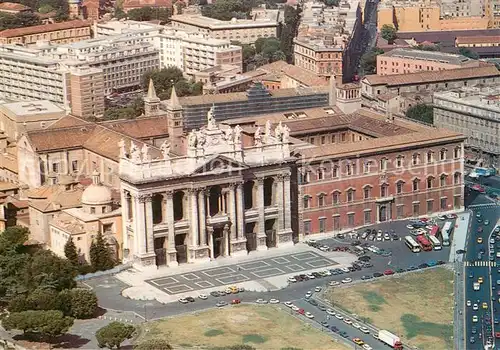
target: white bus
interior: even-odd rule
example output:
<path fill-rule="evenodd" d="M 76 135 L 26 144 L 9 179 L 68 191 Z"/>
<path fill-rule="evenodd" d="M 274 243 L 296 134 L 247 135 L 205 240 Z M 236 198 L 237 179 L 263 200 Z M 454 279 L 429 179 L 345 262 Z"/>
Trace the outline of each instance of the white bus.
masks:
<path fill-rule="evenodd" d="M 405 243 L 408 247 L 413 253 L 417 253 L 421 251 L 420 245 L 410 236 L 406 236 L 405 239 Z"/>
<path fill-rule="evenodd" d="M 442 247 L 441 243 L 437 237 L 429 235 L 429 240 L 432 245 L 434 250 L 441 250 L 442 248 Z"/>
<path fill-rule="evenodd" d="M 442 238 L 442 245 L 445 246 L 449 246 L 450 244 L 450 236 L 452 232 L 453 227 L 453 223 L 451 221 L 447 221 L 441 230 Z"/>

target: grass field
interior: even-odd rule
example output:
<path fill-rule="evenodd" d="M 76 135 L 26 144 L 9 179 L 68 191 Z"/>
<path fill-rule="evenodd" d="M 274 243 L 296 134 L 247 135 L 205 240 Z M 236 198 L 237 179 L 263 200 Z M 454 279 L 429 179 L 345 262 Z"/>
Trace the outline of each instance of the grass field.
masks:
<path fill-rule="evenodd" d="M 160 338 L 168 340 L 175 349 L 199 346 L 209 348 L 214 347 L 247 344 L 259 349 L 277 350 L 287 347 L 292 347 L 305 350 L 314 349 L 343 350 L 349 348 L 342 344 L 335 343 L 332 337 L 291 316 L 288 312 L 282 311 L 276 306 L 239 305 L 224 308 L 205 311 L 190 315 L 166 319 L 148 323 L 141 330 L 139 338 L 136 342 L 152 338 Z"/>
<path fill-rule="evenodd" d="M 453 345 L 450 338 L 453 334 L 453 327 L 451 323 L 453 319 L 453 272 L 445 268 L 438 268 L 416 273 L 412 273 L 402 276 L 371 283 L 361 283 L 348 288 L 338 288 L 327 291 L 327 299 L 339 306 L 380 328 L 389 330 L 398 335 L 405 341 L 422 349 L 436 350 L 443 349 L 452 349 Z"/>

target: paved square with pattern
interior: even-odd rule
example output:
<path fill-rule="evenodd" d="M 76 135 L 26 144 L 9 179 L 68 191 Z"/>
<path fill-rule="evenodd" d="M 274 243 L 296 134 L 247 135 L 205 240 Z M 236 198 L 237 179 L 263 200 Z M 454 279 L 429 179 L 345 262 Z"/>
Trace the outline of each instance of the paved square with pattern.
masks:
<path fill-rule="evenodd" d="M 226 266 L 191 272 L 148 280 L 146 282 L 155 287 L 171 295 L 220 286 L 231 285 L 236 283 L 262 279 L 265 278 L 311 270 L 338 264 L 338 263 L 315 252 L 311 251 L 307 251 L 298 253 L 240 263 L 236 263 L 230 266 Z"/>

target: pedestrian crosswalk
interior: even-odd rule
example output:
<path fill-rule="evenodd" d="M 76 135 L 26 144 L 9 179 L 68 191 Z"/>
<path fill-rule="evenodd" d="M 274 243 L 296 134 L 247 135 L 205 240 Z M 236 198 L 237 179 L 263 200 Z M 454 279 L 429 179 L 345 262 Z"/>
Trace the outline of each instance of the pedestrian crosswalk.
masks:
<path fill-rule="evenodd" d="M 463 264 L 467 267 L 484 267 L 488 266 L 492 267 L 496 267 L 497 265 L 496 261 L 467 261 Z"/>

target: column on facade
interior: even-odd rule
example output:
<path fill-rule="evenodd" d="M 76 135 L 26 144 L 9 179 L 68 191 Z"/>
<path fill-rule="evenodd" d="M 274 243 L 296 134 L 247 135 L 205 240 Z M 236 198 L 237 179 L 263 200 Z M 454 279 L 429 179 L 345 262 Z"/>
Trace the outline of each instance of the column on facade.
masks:
<path fill-rule="evenodd" d="M 265 217 L 264 196 L 264 178 L 258 178 L 257 181 L 258 185 L 257 194 L 258 219 L 259 230 L 259 234 L 265 234 Z"/>
<path fill-rule="evenodd" d="M 151 194 L 147 194 L 146 196 L 145 194 L 145 199 L 144 206 L 145 204 L 146 230 L 145 234 L 146 244 L 146 249 L 147 253 L 154 253 L 154 244 L 153 221 L 153 215 L 152 200 L 152 196 Z"/>
<path fill-rule="evenodd" d="M 245 234 L 244 213 L 244 208 L 243 187 L 243 183 L 240 183 L 236 185 L 236 193 L 237 215 L 237 226 L 236 237 L 237 239 L 241 239 L 245 238 Z"/>
<path fill-rule="evenodd" d="M 167 224 L 168 232 L 168 251 L 172 251 L 175 250 L 175 234 L 174 219 L 173 196 L 173 192 L 171 191 L 167 191 L 165 196 L 166 200 L 166 201 L 165 205 L 166 211 L 165 215 Z"/>
<path fill-rule="evenodd" d="M 206 246 L 207 244 L 206 220 L 206 212 L 205 207 L 206 203 L 205 198 L 205 189 L 200 189 L 198 193 L 199 216 L 200 241 L 200 245 L 202 246 Z"/>
<path fill-rule="evenodd" d="M 284 209 L 284 228 L 287 230 L 291 230 L 291 193 L 290 178 L 290 174 L 286 174 L 284 177 L 283 181 L 284 187 L 284 197 L 283 201 Z"/>
<path fill-rule="evenodd" d="M 67 150 L 65 151 L 66 165 L 66 174 L 70 174 L 71 173 L 69 157 L 69 151 Z"/>
<path fill-rule="evenodd" d="M 198 195 L 196 189 L 189 189 L 190 202 L 189 200 L 191 212 L 190 218 L 191 238 L 191 246 L 199 246 L 199 226 L 198 203 Z"/>
<path fill-rule="evenodd" d="M 235 190 L 236 184 L 230 184 L 229 187 L 229 217 L 231 222 L 230 231 L 230 239 L 234 241 L 237 237 L 237 226 L 236 222 L 237 218 L 236 207 L 236 195 Z"/>
<path fill-rule="evenodd" d="M 129 219 L 128 215 L 129 213 L 128 192 L 122 189 L 121 194 L 121 203 L 122 211 L 121 209 L 122 215 L 122 232 L 123 250 L 130 249 L 128 239 L 127 222 L 128 224 Z"/>
<path fill-rule="evenodd" d="M 276 201 L 278 208 L 278 225 L 277 230 L 280 231 L 284 229 L 284 217 L 285 213 L 284 212 L 283 193 L 284 189 L 284 179 L 283 175 L 279 174 L 277 177 L 276 196 Z"/>
<path fill-rule="evenodd" d="M 213 246 L 214 248 L 213 241 L 213 231 L 214 233 L 213 227 L 209 226 L 207 228 L 208 237 L 209 253 L 210 259 L 214 259 L 214 255 Z"/>
<path fill-rule="evenodd" d="M 45 164 L 44 168 L 45 174 L 44 173 L 45 182 L 47 182 L 50 170 L 49 163 L 49 154 L 46 154 Z"/>
<path fill-rule="evenodd" d="M 135 210 L 134 215 L 134 236 L 137 241 L 136 245 L 138 249 L 136 252 L 139 256 L 147 253 L 146 219 L 145 214 L 145 208 L 144 204 L 146 199 L 144 195 L 140 195 L 135 198 L 134 203 Z"/>

